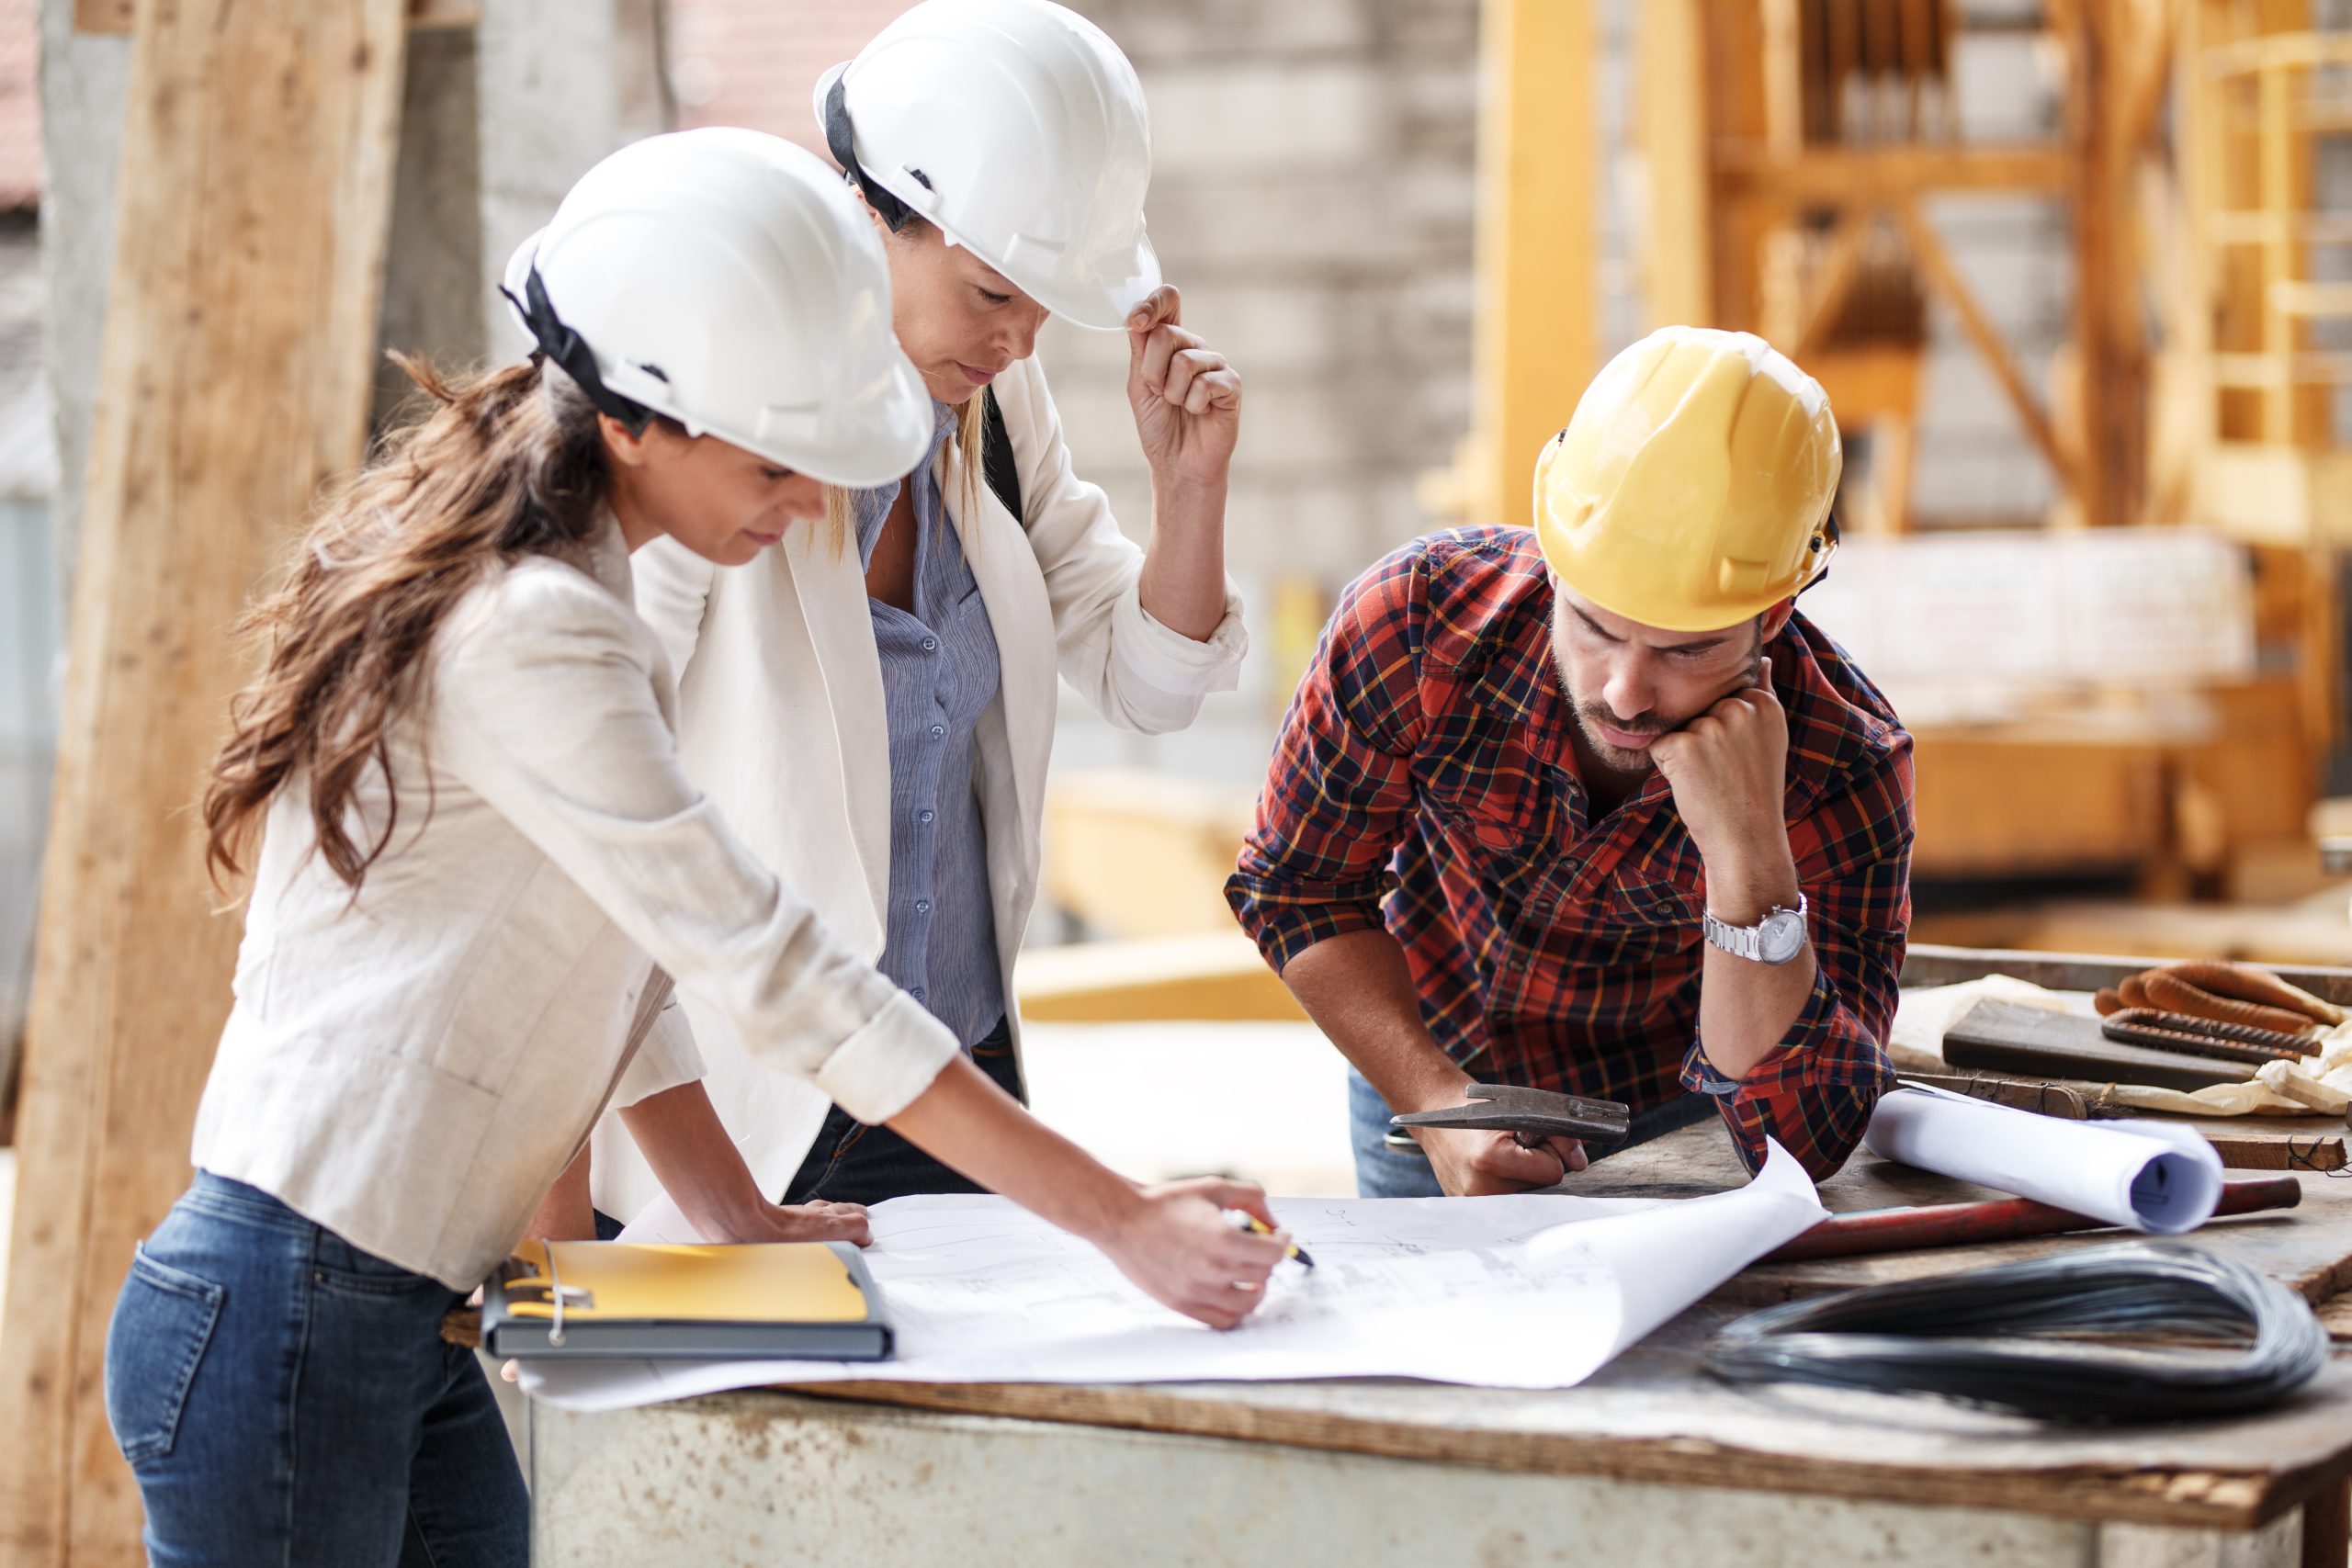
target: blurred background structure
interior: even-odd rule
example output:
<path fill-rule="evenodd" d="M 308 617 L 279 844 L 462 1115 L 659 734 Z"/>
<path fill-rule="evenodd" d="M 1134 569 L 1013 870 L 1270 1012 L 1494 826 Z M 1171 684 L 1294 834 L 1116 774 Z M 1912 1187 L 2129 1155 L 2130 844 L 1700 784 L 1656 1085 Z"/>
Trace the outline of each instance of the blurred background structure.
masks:
<path fill-rule="evenodd" d="M 1534 453 L 1611 352 L 1668 321 L 1757 331 L 1825 381 L 1849 442 L 1842 554 L 1805 605 L 1888 691 L 1918 737 L 1917 939 L 2105 953 L 2345 963 L 2346 885 L 2321 841 L 2352 828 L 2344 547 L 2352 538 L 2352 0 L 1075 0 L 1136 62 L 1154 116 L 1150 230 L 1191 324 L 1232 357 L 1249 389 L 1227 531 L 1253 633 L 1244 683 L 1181 736 L 1116 732 L 1065 694 L 1048 827 L 1048 897 L 1023 986 L 1040 1107 L 1145 1174 L 1224 1166 L 1299 1190 L 1346 1190 L 1337 1067 L 1232 927 L 1220 896 L 1280 715 L 1339 590 L 1389 548 L 1453 523 L 1524 524 Z M 488 284 L 579 173 L 621 141 L 675 125 L 750 124 L 816 145 L 810 87 L 903 7 L 899 0 L 413 0 L 390 168 L 378 343 L 463 362 L 517 351 Z M 0 1145 L 16 1114 L 72 595 L 99 405 L 135 0 L 0 0 Z M 1125 344 L 1055 322 L 1040 343 L 1080 472 L 1103 484 L 1131 533 L 1148 524 L 1147 480 L 1124 395 Z M 139 1204 L 176 1190 L 182 1092 L 202 1070 L 176 1063 L 104 1137 L 155 1149 L 115 1229 L 143 1229 Z M 226 1008 L 219 992 L 175 996 L 175 1028 L 198 1043 Z M 1256 1105 L 1312 1099 L 1329 1112 L 1285 1119 L 1235 1111 L 1242 1089 Z M 1174 1086 L 1148 1125 L 1130 1116 L 1132 1084 Z M 113 1061 L 146 1066 L 130 1012 Z M 52 901 L 78 874 L 57 856 L 47 874 Z M 1222 1035 L 1138 1021 L 1224 1020 Z M 378 371 L 374 418 L 399 391 Z"/>
<path fill-rule="evenodd" d="M 1221 901 L 1097 876 L 1103 834 L 1148 818 L 1211 865 L 1238 831 L 1277 717 L 1338 589 L 1386 549 L 1452 521 L 1521 521 L 1532 452 L 1607 355 L 1662 321 L 1701 321 L 1760 332 L 1822 377 L 1849 432 L 1848 553 L 1806 607 L 1853 648 L 1921 734 L 1921 913 L 1928 935 L 2076 946 L 2093 900 L 2143 948 L 2176 931 L 2319 962 L 2340 923 L 2299 918 L 2324 884 L 2311 841 L 2329 788 L 2352 788 L 2342 752 L 2343 609 L 2335 541 L 2352 512 L 2352 62 L 2340 1 L 1723 0 L 1514 6 L 1468 0 L 1305 0 L 1295 5 L 1088 0 L 1143 73 L 1155 120 L 1152 231 L 1193 322 L 1244 369 L 1250 404 L 1234 483 L 1228 549 L 1254 622 L 1246 684 L 1175 737 L 1121 734 L 1070 698 L 1062 717 L 1058 935 L 1148 936 L 1220 928 Z M 481 285 L 574 174 L 616 141 L 669 125 L 745 123 L 816 144 L 808 96 L 816 77 L 904 7 L 896 0 L 488 0 L 477 26 L 419 31 L 413 48 L 382 341 L 469 360 L 506 347 Z M 24 1008 L 74 524 L 96 382 L 130 6 L 21 0 L 0 13 L 0 1020 L 13 1039 Z M 1041 344 L 1080 471 L 1103 482 L 1131 530 L 1148 522 L 1146 479 L 1123 399 L 1120 344 L 1055 322 Z M 47 99 L 53 190 L 43 212 L 40 104 Z M 1144 800 L 1105 772 L 1155 775 Z"/>

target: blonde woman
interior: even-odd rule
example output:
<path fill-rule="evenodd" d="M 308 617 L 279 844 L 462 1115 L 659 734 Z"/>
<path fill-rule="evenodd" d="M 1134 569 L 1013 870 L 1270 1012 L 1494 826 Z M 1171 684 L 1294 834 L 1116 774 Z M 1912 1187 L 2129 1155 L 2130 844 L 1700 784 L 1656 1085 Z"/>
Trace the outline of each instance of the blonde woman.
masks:
<path fill-rule="evenodd" d="M 639 574 L 638 604 L 681 672 L 681 747 L 689 769 L 763 858 L 786 870 L 837 931 L 935 1015 L 986 1075 L 1019 1096 L 1011 972 L 1037 892 L 1041 815 L 1059 679 L 1114 724 L 1150 733 L 1183 728 L 1209 692 L 1233 687 L 1246 644 L 1222 553 L 1227 471 L 1239 428 L 1241 383 L 1223 357 L 1185 329 L 1143 228 L 1150 155 L 1145 106 L 1132 66 L 1099 28 L 1046 0 L 925 0 L 819 84 L 816 118 L 884 241 L 897 333 L 929 392 L 933 430 L 917 461 L 882 485 L 837 491 L 831 503 L 856 547 L 839 554 L 807 534 L 741 573 L 723 573 L 675 546 L 652 546 Z M 643 1104 L 626 1130 L 609 1117 L 594 1141 L 594 1195 L 605 1226 L 634 1216 L 657 1190 L 656 1169 L 729 1167 L 739 1147 L 767 1197 L 860 1201 L 983 1185 L 804 1084 L 761 1072 L 729 1021 L 691 996 L 659 1026 L 698 1043 L 708 1078 Z M 1150 534 L 1140 547 L 1125 537 L 1101 491 L 1074 473 L 1054 400 L 1032 353 L 1047 315 L 1127 336 L 1127 398 L 1151 479 Z M 584 1235 L 588 1188 L 578 1172 L 550 1226 Z"/>
<path fill-rule="evenodd" d="M 214 862 L 233 874 L 259 833 L 235 1003 L 198 1117 L 195 1183 L 138 1253 L 119 1301 L 107 1351 L 107 1412 L 143 1495 L 151 1557 L 165 1564 L 522 1564 L 527 1556 L 526 1500 L 514 1456 L 473 1357 L 438 1341 L 442 1314 L 504 1258 L 602 1109 L 693 1077 L 692 1049 L 637 1042 L 658 1000 L 649 953 L 755 1055 L 1096 1242 L 1155 1298 L 1222 1327 L 1254 1305 L 1280 1245 L 1233 1232 L 1219 1207 L 1263 1208 L 1242 1183 L 1137 1189 L 1043 1128 L 965 1060 L 955 1036 L 832 932 L 797 890 L 751 856 L 677 766 L 666 659 L 630 605 L 630 553 L 662 538 L 716 564 L 740 565 L 821 524 L 821 483 L 868 484 L 910 461 L 928 434 L 917 380 L 888 333 L 888 276 L 866 221 L 819 160 L 771 137 L 715 130 L 639 142 L 589 173 L 509 270 L 510 293 L 540 348 L 530 361 L 453 384 L 419 373 L 441 406 L 393 442 L 323 510 L 280 588 L 254 611 L 266 667 L 241 696 L 204 805 Z M 861 1210 L 764 1208 L 756 1234 L 864 1234 Z"/>

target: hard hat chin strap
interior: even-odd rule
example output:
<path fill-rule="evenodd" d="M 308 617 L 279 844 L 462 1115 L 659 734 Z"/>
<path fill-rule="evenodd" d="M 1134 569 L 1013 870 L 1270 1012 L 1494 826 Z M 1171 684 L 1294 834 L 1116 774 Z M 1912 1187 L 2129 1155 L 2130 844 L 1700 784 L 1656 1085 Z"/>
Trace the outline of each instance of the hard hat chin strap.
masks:
<path fill-rule="evenodd" d="M 899 232 L 916 214 L 903 202 L 869 176 L 856 157 L 853 128 L 845 107 L 845 73 L 834 80 L 827 94 L 824 108 L 824 130 L 828 150 L 849 175 L 867 203 L 894 234 Z"/>
<path fill-rule="evenodd" d="M 503 285 L 500 290 L 522 317 L 538 346 L 535 356 L 553 361 L 582 389 L 594 407 L 623 424 L 633 437 L 642 435 L 652 417 L 651 411 L 605 387 L 592 347 L 557 316 L 536 265 L 525 279 L 525 299 L 519 299 Z"/>

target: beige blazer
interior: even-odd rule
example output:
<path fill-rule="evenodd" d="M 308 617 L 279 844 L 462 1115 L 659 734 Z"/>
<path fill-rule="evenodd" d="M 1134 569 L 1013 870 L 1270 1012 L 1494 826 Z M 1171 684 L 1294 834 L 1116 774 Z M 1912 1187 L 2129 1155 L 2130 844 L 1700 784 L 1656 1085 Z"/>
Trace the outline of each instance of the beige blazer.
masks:
<path fill-rule="evenodd" d="M 884 947 L 889 849 L 888 739 L 878 654 L 855 544 L 833 550 L 821 529 L 800 527 L 749 567 L 722 571 L 664 539 L 638 552 L 636 603 L 680 673 L 680 744 L 686 769 L 750 845 L 856 952 L 877 962 Z M 1238 599 L 1228 583 L 1226 616 L 1207 642 L 1195 642 L 1153 621 L 1137 599 L 1143 551 L 1121 533 L 1101 490 L 1075 476 L 1044 374 L 1034 359 L 1015 363 L 995 384 L 1020 476 L 1025 519 L 1015 519 L 982 484 L 975 516 L 965 516 L 964 453 L 945 443 L 936 468 L 946 510 L 970 560 L 999 644 L 1002 689 L 979 725 L 977 767 L 1004 993 L 1011 1006 L 1012 964 L 1036 897 L 1044 799 L 1060 677 L 1115 725 L 1151 734 L 1189 726 L 1208 692 L 1234 689 L 1246 647 Z M 691 995 L 655 1025 L 656 1037 L 689 1032 L 706 1066 L 707 1090 L 765 1192 L 779 1194 L 807 1153 L 829 1102 L 822 1090 L 758 1068 L 726 1019 Z M 628 1219 L 657 1193 L 658 1184 L 616 1117 L 607 1116 L 594 1135 L 594 1190 L 601 1210 Z"/>
<path fill-rule="evenodd" d="M 198 1111 L 192 1157 L 198 1168 L 259 1187 L 364 1250 L 466 1290 L 504 1258 L 605 1106 L 693 1079 L 700 1070 L 689 1038 L 669 1033 L 629 1056 L 632 1022 L 658 1002 L 657 960 L 766 1074 L 808 1079 L 868 1120 L 896 1115 L 957 1051 L 956 1039 L 750 853 L 678 765 L 668 659 L 630 606 L 629 560 L 610 522 L 577 564 L 530 558 L 470 592 L 440 630 L 432 657 L 429 705 L 392 729 L 398 835 L 355 899 L 316 856 L 306 794 L 290 788 L 270 808 L 234 982 L 234 1003 Z M 379 774 L 356 805 L 363 833 L 379 831 L 394 802 Z"/>

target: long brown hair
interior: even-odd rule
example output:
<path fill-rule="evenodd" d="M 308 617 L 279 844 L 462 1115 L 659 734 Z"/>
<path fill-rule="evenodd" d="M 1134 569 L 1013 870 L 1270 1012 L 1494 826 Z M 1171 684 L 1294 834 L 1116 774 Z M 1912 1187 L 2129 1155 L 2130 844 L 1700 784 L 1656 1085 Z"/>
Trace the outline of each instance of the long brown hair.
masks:
<path fill-rule="evenodd" d="M 448 379 L 418 360 L 392 355 L 424 392 L 424 417 L 387 436 L 368 464 L 330 495 L 299 543 L 282 583 L 249 607 L 238 630 L 260 648 L 261 671 L 232 702 L 232 732 L 215 759 L 200 805 L 208 832 L 208 866 L 216 882 L 241 874 L 241 859 L 270 801 L 299 776 L 306 780 L 317 852 L 356 896 L 368 869 L 390 844 L 399 815 L 394 803 L 378 833 L 361 842 L 350 828 L 351 807 L 371 767 L 390 780 L 390 725 L 410 705 L 423 701 L 427 652 L 436 630 L 462 595 L 501 562 L 531 553 L 560 553 L 589 538 L 601 516 L 610 480 L 595 410 L 571 377 L 531 362 Z"/>

